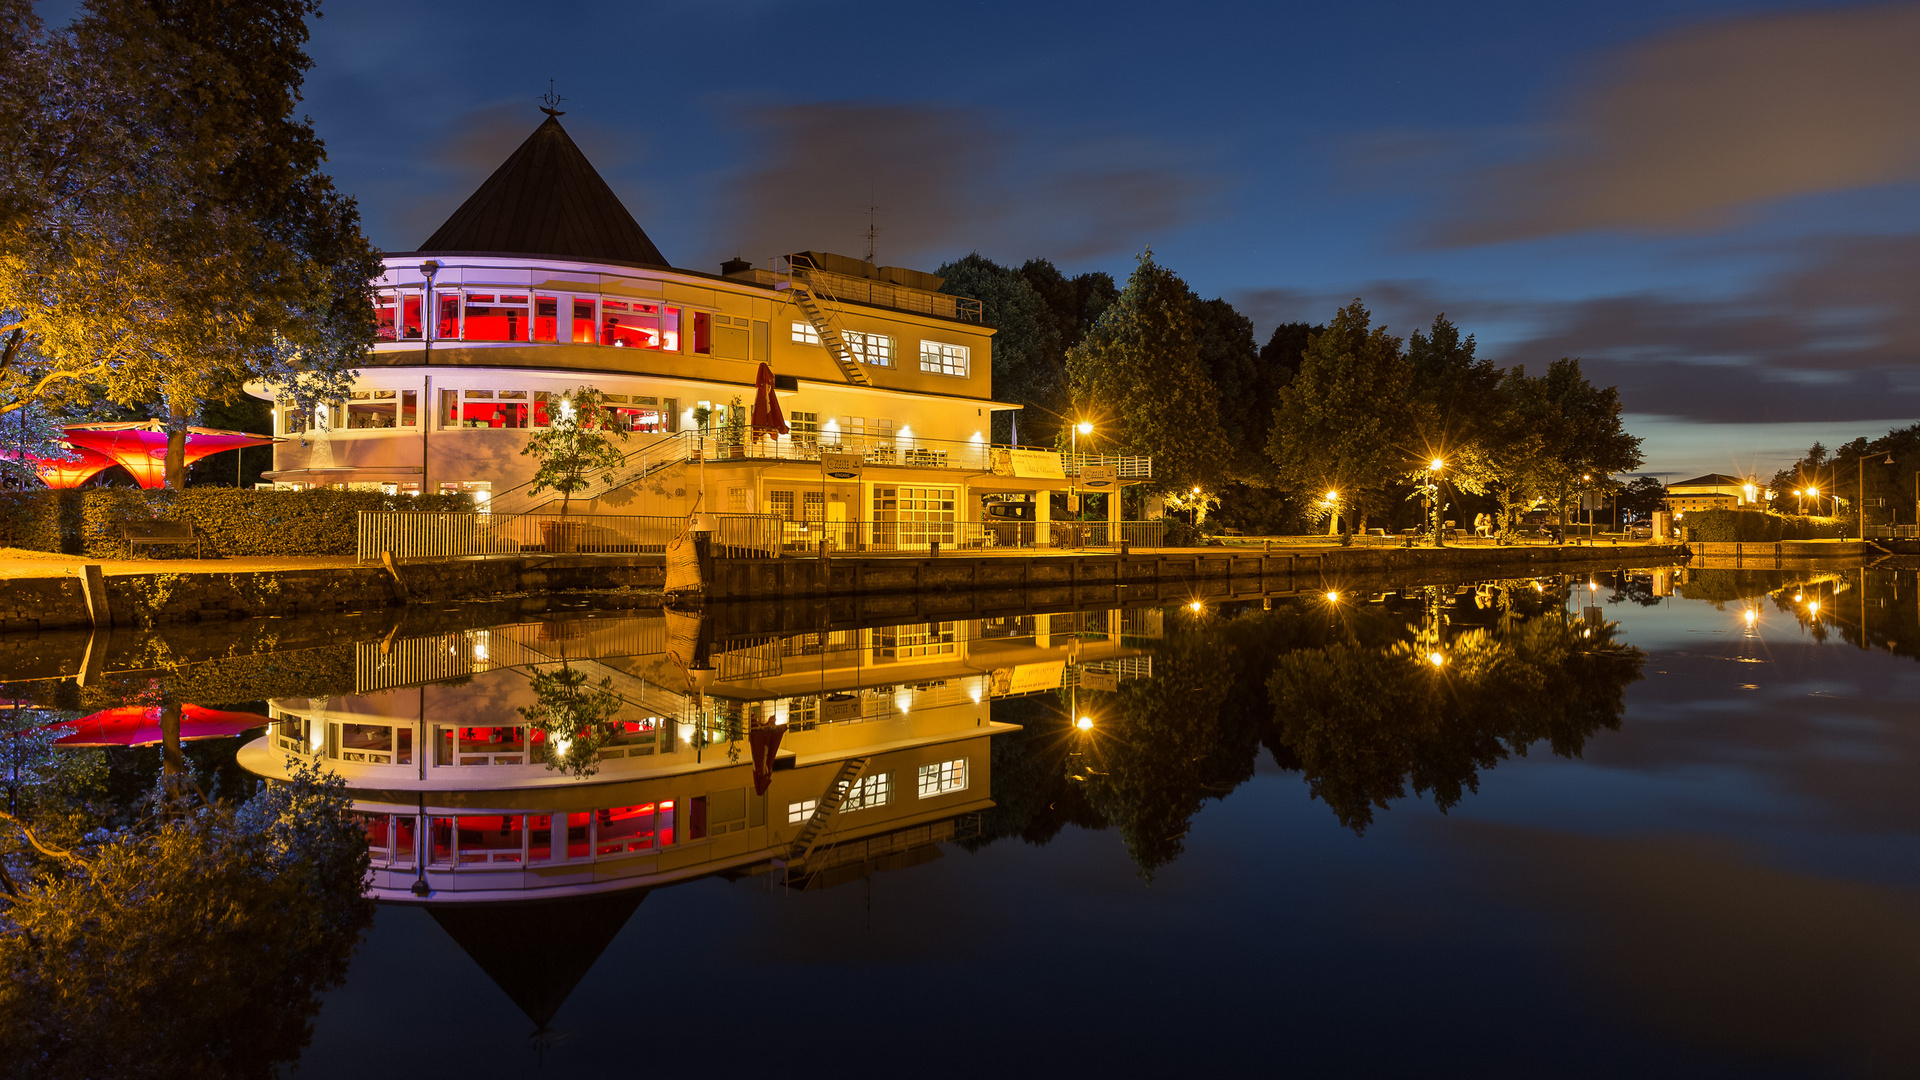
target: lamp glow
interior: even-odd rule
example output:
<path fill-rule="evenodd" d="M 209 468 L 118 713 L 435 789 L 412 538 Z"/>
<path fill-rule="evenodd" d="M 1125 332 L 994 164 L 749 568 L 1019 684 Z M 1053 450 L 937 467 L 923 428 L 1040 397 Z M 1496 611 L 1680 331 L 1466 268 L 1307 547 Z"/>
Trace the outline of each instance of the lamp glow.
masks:
<path fill-rule="evenodd" d="M 1326 594 L 1326 598 L 1329 602 L 1338 603 L 1340 599 L 1340 593 L 1337 591 L 1328 591 Z"/>
<path fill-rule="evenodd" d="M 1440 652 L 1436 651 L 1428 654 L 1427 659 L 1429 663 L 1436 667 L 1444 666 L 1445 662 L 1445 656 Z"/>
<path fill-rule="evenodd" d="M 1093 423 L 1086 421 L 1081 421 L 1076 426 L 1077 433 L 1085 435 L 1091 434 L 1093 430 Z"/>
<path fill-rule="evenodd" d="M 1443 469 L 1445 464 L 1443 459 L 1436 457 L 1430 461 L 1429 466 L 1430 471 L 1439 471 Z"/>
<path fill-rule="evenodd" d="M 1093 725 L 1092 717 L 1083 715 L 1078 718 L 1075 725 L 1082 732 L 1090 730 Z"/>

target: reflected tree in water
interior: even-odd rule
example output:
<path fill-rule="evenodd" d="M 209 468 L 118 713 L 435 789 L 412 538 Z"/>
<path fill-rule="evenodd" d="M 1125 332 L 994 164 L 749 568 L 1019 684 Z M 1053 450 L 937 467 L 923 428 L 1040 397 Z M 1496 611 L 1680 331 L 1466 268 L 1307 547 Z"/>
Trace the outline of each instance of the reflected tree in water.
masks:
<path fill-rule="evenodd" d="M 566 771 L 576 777 L 589 777 L 598 771 L 601 749 L 614 732 L 613 718 L 624 702 L 613 689 L 610 675 L 593 684 L 586 673 L 564 663 L 554 668 L 533 672 L 529 680 L 536 701 L 530 706 L 519 707 L 517 711 L 533 728 L 545 734 L 545 758 L 548 769 Z"/>
<path fill-rule="evenodd" d="M 1429 794 L 1443 812 L 1478 787 L 1478 773 L 1544 740 L 1557 755 L 1576 757 L 1594 732 L 1619 727 L 1626 685 L 1638 679 L 1644 654 L 1615 640 L 1616 624 L 1582 625 L 1550 613 L 1509 621 L 1502 630 L 1470 629 L 1431 653 L 1427 644 L 1402 642 L 1385 649 L 1347 642 L 1281 655 L 1269 681 L 1277 739 L 1303 770 L 1313 795 L 1329 805 L 1344 825 L 1363 833 L 1375 813 L 1408 793 Z"/>
<path fill-rule="evenodd" d="M 0 910 L 0 1059 L 11 1077 L 270 1077 L 307 1044 L 321 993 L 343 980 L 354 944 L 371 921 L 372 905 L 361 893 L 368 866 L 367 846 L 341 781 L 309 769 L 238 804 L 202 804 L 172 815 L 150 815 L 136 828 L 73 835 L 78 812 L 32 833 L 12 823 L 4 855 L 12 885 Z"/>

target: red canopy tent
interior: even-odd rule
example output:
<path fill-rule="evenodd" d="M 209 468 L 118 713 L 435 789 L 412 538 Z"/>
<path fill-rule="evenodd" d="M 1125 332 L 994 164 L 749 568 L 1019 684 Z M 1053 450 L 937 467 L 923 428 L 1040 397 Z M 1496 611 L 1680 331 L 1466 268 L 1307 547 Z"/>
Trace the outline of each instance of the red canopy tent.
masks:
<path fill-rule="evenodd" d="M 69 425 L 66 429 L 68 443 L 75 448 L 98 452 L 128 470 L 143 489 L 163 488 L 167 439 L 165 422 L 156 419 L 140 422 Z M 270 444 L 276 440 L 272 437 L 245 432 L 189 427 L 186 434 L 185 462 L 189 464 L 216 453 L 244 447 Z"/>
<path fill-rule="evenodd" d="M 789 433 L 789 428 L 775 394 L 775 375 L 768 364 L 760 363 L 756 379 L 756 397 L 751 418 L 752 435 L 756 440 L 764 435 L 785 435 Z"/>
<path fill-rule="evenodd" d="M 74 460 L 56 460 L 40 458 L 32 458 L 36 471 L 47 487 L 57 489 L 76 488 L 91 479 L 101 471 L 116 464 L 112 458 L 93 450 L 69 445 L 68 451 L 76 456 Z"/>
<path fill-rule="evenodd" d="M 104 710 L 68 723 L 45 725 L 46 729 L 68 727 L 74 729 L 52 745 L 70 747 L 144 746 L 162 743 L 161 707 L 128 706 Z M 192 704 L 182 706 L 181 737 L 182 742 L 234 736 L 270 723 L 270 717 L 252 713 L 215 710 Z"/>

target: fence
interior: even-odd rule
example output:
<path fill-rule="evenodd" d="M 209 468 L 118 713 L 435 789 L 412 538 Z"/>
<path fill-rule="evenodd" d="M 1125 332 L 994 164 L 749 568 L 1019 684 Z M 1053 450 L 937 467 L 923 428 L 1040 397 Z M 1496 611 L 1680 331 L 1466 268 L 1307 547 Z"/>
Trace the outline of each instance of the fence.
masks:
<path fill-rule="evenodd" d="M 1142 549 L 1164 546 L 1165 520 L 1060 522 L 1039 523 L 1020 521 L 872 521 L 848 522 L 790 521 L 776 515 L 714 515 L 713 554 L 728 558 L 776 557 L 781 554 L 838 553 L 935 555 L 1013 549 L 1116 549 L 1123 543 Z M 376 563 L 388 551 L 397 559 L 424 559 L 532 554 L 663 554 L 667 544 L 684 526 L 684 519 L 672 516 L 508 514 L 479 512 L 361 511 L 358 523 L 358 561 Z"/>
<path fill-rule="evenodd" d="M 1920 539 L 1920 525 L 1875 525 L 1869 524 L 1867 527 L 1868 539 Z"/>

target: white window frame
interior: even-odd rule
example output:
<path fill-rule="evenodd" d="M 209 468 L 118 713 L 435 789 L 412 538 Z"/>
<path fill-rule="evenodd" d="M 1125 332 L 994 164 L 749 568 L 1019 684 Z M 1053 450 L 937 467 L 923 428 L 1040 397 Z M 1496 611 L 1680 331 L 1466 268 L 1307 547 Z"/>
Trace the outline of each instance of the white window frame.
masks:
<path fill-rule="evenodd" d="M 968 377 L 970 362 L 970 349 L 966 346 L 922 339 L 920 343 L 920 371 L 962 378 Z"/>
<path fill-rule="evenodd" d="M 846 798 L 841 807 L 841 812 L 848 812 L 881 807 L 890 804 L 892 795 L 891 773 L 880 773 L 857 778 L 849 787 Z"/>
<path fill-rule="evenodd" d="M 893 367 L 894 340 L 891 336 L 853 331 L 846 331 L 843 336 L 854 359 L 868 366 Z"/>
<path fill-rule="evenodd" d="M 819 346 L 823 344 L 819 332 L 811 323 L 795 321 L 791 323 L 792 331 L 792 338 L 793 342 L 814 346 Z"/>
<path fill-rule="evenodd" d="M 970 780 L 969 758 L 961 758 L 947 761 L 922 765 L 916 771 L 916 787 L 917 797 L 922 799 L 966 790 Z"/>
<path fill-rule="evenodd" d="M 817 809 L 818 800 L 802 800 L 789 803 L 787 809 L 787 819 L 789 825 L 802 825 L 809 820 Z"/>

